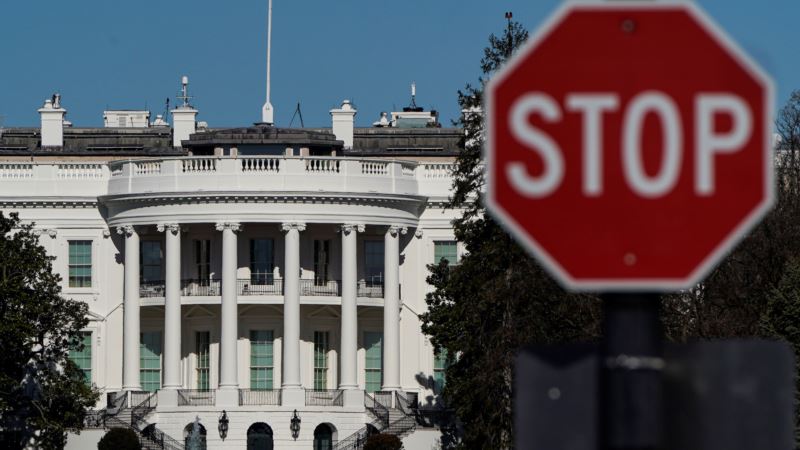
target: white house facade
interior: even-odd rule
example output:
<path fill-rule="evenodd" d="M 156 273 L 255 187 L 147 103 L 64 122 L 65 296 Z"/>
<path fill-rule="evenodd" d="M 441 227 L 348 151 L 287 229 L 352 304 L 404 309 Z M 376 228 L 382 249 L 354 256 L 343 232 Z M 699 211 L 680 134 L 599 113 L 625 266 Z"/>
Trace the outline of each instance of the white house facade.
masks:
<path fill-rule="evenodd" d="M 388 127 L 354 128 L 355 108 L 348 102 L 331 111 L 333 129 L 285 129 L 263 124 L 247 128 L 214 130 L 196 121 L 197 111 L 187 104 L 172 111 L 172 128 L 160 116 L 157 123 L 111 120 L 109 128 L 73 128 L 66 123 L 59 97 L 41 108 L 41 128 L 3 130 L 0 142 L 0 210 L 18 213 L 24 222 L 33 222 L 41 243 L 54 258 L 53 267 L 62 277 L 63 296 L 89 305 L 90 322 L 84 333 L 85 349 L 72 355 L 87 377 L 103 394 L 86 430 L 69 438 L 68 448 L 93 448 L 105 428 L 132 427 L 147 448 L 185 448 L 188 439 L 211 448 L 357 449 L 369 434 L 378 431 L 401 435 L 408 449 L 431 449 L 439 433 L 419 411 L 436 410 L 445 362 L 422 333 L 419 315 L 426 310 L 428 265 L 444 257 L 456 264 L 461 250 L 454 240 L 451 222 L 460 212 L 444 207 L 452 184 L 450 171 L 461 131 L 453 129 Z"/>

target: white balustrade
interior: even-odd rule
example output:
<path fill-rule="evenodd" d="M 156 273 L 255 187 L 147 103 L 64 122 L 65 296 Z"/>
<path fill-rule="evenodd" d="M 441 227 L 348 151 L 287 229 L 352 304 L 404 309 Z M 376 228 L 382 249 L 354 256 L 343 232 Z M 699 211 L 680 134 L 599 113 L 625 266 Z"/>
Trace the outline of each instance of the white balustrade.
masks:
<path fill-rule="evenodd" d="M 421 165 L 423 169 L 424 178 L 429 179 L 445 179 L 450 178 L 452 174 L 453 164 L 451 163 L 425 163 Z"/>
<path fill-rule="evenodd" d="M 306 162 L 305 168 L 306 172 L 325 173 L 339 173 L 339 161 L 334 159 L 312 159 L 310 158 L 305 160 Z"/>
<path fill-rule="evenodd" d="M 137 176 L 160 174 L 161 170 L 161 161 L 138 161 L 133 163 L 134 165 L 134 174 Z"/>
<path fill-rule="evenodd" d="M 242 172 L 271 172 L 275 173 L 279 172 L 281 158 L 245 158 L 241 160 Z"/>
<path fill-rule="evenodd" d="M 361 173 L 367 175 L 388 175 L 388 163 L 383 162 L 367 161 L 363 161 L 361 164 Z"/>
<path fill-rule="evenodd" d="M 415 174 L 415 165 L 413 165 L 405 163 L 401 163 L 402 171 L 401 170 L 402 176 L 409 177 L 413 177 Z"/>
<path fill-rule="evenodd" d="M 190 172 L 194 173 L 203 172 L 216 172 L 217 166 L 217 158 L 193 158 L 183 160 L 183 172 Z"/>
<path fill-rule="evenodd" d="M 0 179 L 18 179 L 33 178 L 33 164 L 17 163 L 0 163 Z"/>

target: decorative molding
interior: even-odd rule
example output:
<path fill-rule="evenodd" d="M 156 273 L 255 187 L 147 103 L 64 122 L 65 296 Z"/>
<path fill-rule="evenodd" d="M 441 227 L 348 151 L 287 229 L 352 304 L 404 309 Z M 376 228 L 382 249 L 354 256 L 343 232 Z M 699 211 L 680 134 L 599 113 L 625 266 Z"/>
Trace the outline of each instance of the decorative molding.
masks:
<path fill-rule="evenodd" d="M 58 231 L 55 229 L 49 228 L 51 229 L 43 228 L 35 228 L 31 230 L 32 234 L 37 237 L 41 237 L 44 234 L 48 235 L 51 239 L 55 239 L 57 236 Z"/>
<path fill-rule="evenodd" d="M 163 232 L 166 230 L 170 232 L 174 235 L 177 235 L 181 230 L 180 224 L 176 223 L 161 223 L 157 225 L 157 229 L 159 232 Z"/>
<path fill-rule="evenodd" d="M 111 231 L 108 229 L 104 229 L 102 232 L 103 237 L 105 238 L 109 238 L 111 235 Z"/>
<path fill-rule="evenodd" d="M 50 238 L 55 239 L 57 235 L 57 230 L 55 229 L 50 229 L 46 230 L 47 234 Z"/>
<path fill-rule="evenodd" d="M 218 222 L 214 225 L 217 231 L 222 231 L 226 229 L 229 229 L 235 232 L 241 231 L 242 227 L 240 223 L 238 222 Z"/>
<path fill-rule="evenodd" d="M 36 237 L 40 237 L 45 230 L 36 228 L 35 228 L 31 230 L 31 234 Z"/>
<path fill-rule="evenodd" d="M 287 232 L 291 230 L 296 230 L 300 232 L 305 231 L 306 229 L 306 223 L 302 222 L 285 222 L 281 223 L 281 230 L 285 232 Z"/>
<path fill-rule="evenodd" d="M 340 229 L 344 234 L 348 235 L 352 232 L 356 231 L 359 233 L 364 233 L 365 229 L 365 225 L 363 224 L 355 224 L 349 223 L 351 224 L 344 224 L 340 225 Z"/>
<path fill-rule="evenodd" d="M 399 226 L 393 225 L 388 227 L 388 232 L 394 237 L 395 237 L 399 234 L 403 235 L 407 234 L 407 227 L 403 226 Z"/>
<path fill-rule="evenodd" d="M 129 237 L 134 234 L 135 230 L 133 226 L 131 225 L 125 225 L 121 226 L 117 226 L 117 233 L 126 237 Z"/>
<path fill-rule="evenodd" d="M 414 236 L 419 239 L 421 239 L 422 238 L 424 233 L 422 228 L 419 227 L 415 229 Z"/>

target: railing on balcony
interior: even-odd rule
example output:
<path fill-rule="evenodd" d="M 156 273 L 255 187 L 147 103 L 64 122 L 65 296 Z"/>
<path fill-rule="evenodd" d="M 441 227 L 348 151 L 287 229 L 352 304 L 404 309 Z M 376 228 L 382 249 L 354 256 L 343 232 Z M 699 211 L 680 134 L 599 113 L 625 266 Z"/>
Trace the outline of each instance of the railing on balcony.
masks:
<path fill-rule="evenodd" d="M 178 389 L 178 406 L 210 406 L 215 404 L 215 390 L 182 389 Z"/>
<path fill-rule="evenodd" d="M 343 406 L 343 391 L 336 389 L 330 389 L 326 390 L 306 390 L 306 406 Z"/>
<path fill-rule="evenodd" d="M 165 282 L 162 280 L 157 280 L 155 281 L 150 281 L 140 282 L 139 294 L 140 298 L 165 297 Z"/>
<path fill-rule="evenodd" d="M 274 390 L 272 389 L 267 390 L 247 389 L 239 389 L 239 405 L 281 405 L 281 390 L 279 389 Z"/>
<path fill-rule="evenodd" d="M 221 279 L 183 279 L 181 282 L 181 296 L 217 296 L 221 295 Z"/>
<path fill-rule="evenodd" d="M 383 298 L 383 280 L 359 280 L 357 288 L 357 297 L 379 298 Z"/>
<path fill-rule="evenodd" d="M 237 280 L 237 289 L 238 295 L 246 296 L 251 295 L 283 295 L 283 280 L 270 277 L 269 279 L 259 279 L 255 278 L 247 279 L 241 279 Z"/>
<path fill-rule="evenodd" d="M 300 295 L 307 296 L 341 296 L 341 289 L 340 291 L 341 282 L 337 280 L 318 280 L 300 279 Z"/>

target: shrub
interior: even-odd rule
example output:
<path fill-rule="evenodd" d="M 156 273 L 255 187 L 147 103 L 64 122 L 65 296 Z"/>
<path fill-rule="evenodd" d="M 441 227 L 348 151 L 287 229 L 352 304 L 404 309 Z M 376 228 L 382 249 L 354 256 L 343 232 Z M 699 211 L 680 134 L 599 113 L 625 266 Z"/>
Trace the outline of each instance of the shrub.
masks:
<path fill-rule="evenodd" d="M 125 428 L 116 428 L 108 431 L 101 439 L 98 443 L 98 450 L 140 450 L 139 440 L 136 434 L 133 430 Z"/>
<path fill-rule="evenodd" d="M 395 435 L 380 433 L 382 434 L 376 434 L 369 437 L 364 447 L 364 450 L 401 450 L 403 447 L 401 440 Z"/>

